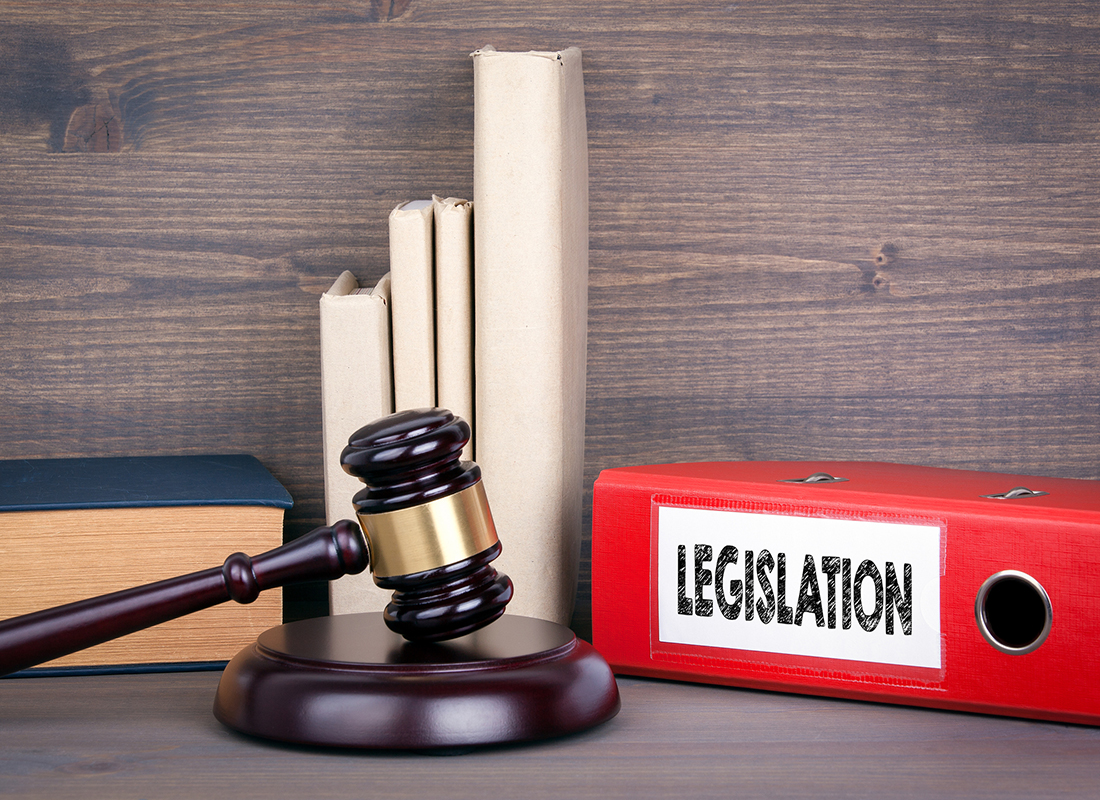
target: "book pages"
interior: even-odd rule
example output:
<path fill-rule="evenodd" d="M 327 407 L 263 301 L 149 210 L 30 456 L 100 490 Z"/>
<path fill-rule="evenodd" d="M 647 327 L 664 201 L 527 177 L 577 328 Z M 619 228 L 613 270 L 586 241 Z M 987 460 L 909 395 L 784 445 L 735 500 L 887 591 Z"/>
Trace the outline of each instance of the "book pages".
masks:
<path fill-rule="evenodd" d="M 434 245 L 433 204 L 431 200 L 419 200 L 401 204 L 392 211 L 389 218 L 391 293 L 391 312 L 393 339 L 393 373 L 396 410 L 434 407 L 436 403 L 434 298 Z"/>
<path fill-rule="evenodd" d="M 370 422 L 393 412 L 389 303 L 391 275 L 384 276 L 373 289 L 360 288 L 353 274 L 346 270 L 320 299 L 320 310 L 325 500 L 327 525 L 342 519 L 356 520 L 352 497 L 365 487 L 358 479 L 344 472 L 340 464 L 340 454 L 354 432 Z M 332 614 L 383 610 L 390 594 L 377 587 L 368 571 L 358 575 L 349 575 L 330 583 L 330 610 Z"/>
<path fill-rule="evenodd" d="M 465 199 L 433 197 L 435 225 L 435 292 L 437 405 L 450 411 L 474 426 L 473 356 L 473 204 Z M 461 454 L 464 460 L 475 460 L 473 436 Z"/>
<path fill-rule="evenodd" d="M 580 546 L 583 485 L 588 249 L 587 139 L 580 51 L 505 53 L 488 47 L 474 53 L 475 367 L 476 451 L 504 551 L 497 565 L 514 580 L 516 590 L 509 611 L 568 624 L 574 606 Z"/>

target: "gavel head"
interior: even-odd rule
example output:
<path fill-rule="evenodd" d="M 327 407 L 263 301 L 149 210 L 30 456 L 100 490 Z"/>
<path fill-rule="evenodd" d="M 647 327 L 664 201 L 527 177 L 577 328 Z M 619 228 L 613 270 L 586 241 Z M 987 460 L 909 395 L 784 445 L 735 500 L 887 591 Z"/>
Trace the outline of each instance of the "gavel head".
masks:
<path fill-rule="evenodd" d="M 340 456 L 343 469 L 367 484 L 353 499 L 369 550 L 370 568 L 376 584 L 394 593 L 383 614 L 388 627 L 411 641 L 437 641 L 457 637 L 483 627 L 501 616 L 513 593 L 512 582 L 489 564 L 501 551 L 477 464 L 459 461 L 461 451 L 470 438 L 469 424 L 444 409 L 426 409 L 399 412 L 371 423 L 354 433 Z"/>

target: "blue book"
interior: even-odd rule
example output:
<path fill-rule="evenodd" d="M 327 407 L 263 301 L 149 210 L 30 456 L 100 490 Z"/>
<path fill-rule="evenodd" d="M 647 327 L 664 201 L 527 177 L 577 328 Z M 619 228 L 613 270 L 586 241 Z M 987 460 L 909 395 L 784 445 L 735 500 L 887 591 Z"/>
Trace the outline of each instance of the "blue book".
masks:
<path fill-rule="evenodd" d="M 235 551 L 256 555 L 283 544 L 283 514 L 293 503 L 285 487 L 251 455 L 168 456 L 0 460 L 0 620 L 221 565 Z M 224 604 L 89 648 L 19 674 L 40 675 L 78 671 L 143 671 L 169 669 L 195 669 L 221 666 L 263 631 L 282 622 L 282 594 L 278 589 L 265 592 L 250 605 Z"/>
<path fill-rule="evenodd" d="M 293 502 L 285 488 L 252 455 L 223 455 L 84 458 L 0 460 L 0 511 L 33 511 L 71 509 L 213 505 L 256 505 L 289 509 Z"/>

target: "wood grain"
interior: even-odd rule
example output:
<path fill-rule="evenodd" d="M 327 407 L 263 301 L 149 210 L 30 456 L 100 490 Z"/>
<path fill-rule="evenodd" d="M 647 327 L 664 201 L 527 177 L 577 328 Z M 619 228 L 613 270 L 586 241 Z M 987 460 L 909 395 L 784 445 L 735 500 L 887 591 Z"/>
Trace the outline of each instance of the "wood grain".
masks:
<path fill-rule="evenodd" d="M 617 717 L 589 732 L 531 746 L 494 749 L 443 758 L 405 753 L 365 753 L 285 747 L 237 735 L 215 721 L 211 709 L 219 673 L 186 674 L 54 679 L 11 679 L 0 682 L 0 765 L 5 781 L 5 797 L 80 796 L 185 797 L 222 792 L 231 784 L 237 798 L 300 797 L 355 798 L 376 796 L 474 798 L 487 796 L 538 798 L 736 797 L 903 798 L 1093 798 L 1100 769 L 1100 729 L 667 682 L 620 679 L 622 709 Z"/>
<path fill-rule="evenodd" d="M 590 146 L 591 216 L 587 484 L 608 465 L 700 459 L 857 458 L 1086 478 L 1100 478 L 1100 258 L 1100 18 L 1088 5 L 1066 2 L 775 3 L 471 2 L 190 4 L 146 7 L 114 2 L 69 6 L 1 0 L 0 12 L 0 304 L 0 455 L 10 457 L 246 451 L 255 453 L 294 495 L 288 537 L 322 522 L 317 297 L 344 268 L 369 285 L 387 269 L 386 214 L 400 201 L 429 194 L 472 196 L 472 50 L 488 42 L 503 50 L 579 46 L 584 50 Z M 588 602 L 584 582 L 575 625 L 584 633 Z"/>

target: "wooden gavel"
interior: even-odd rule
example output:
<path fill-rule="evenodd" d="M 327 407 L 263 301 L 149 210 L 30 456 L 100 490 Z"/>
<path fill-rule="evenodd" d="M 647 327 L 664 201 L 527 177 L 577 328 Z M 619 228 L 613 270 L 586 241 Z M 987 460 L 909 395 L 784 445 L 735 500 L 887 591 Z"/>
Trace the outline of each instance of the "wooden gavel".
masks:
<path fill-rule="evenodd" d="M 254 557 L 234 552 L 218 567 L 0 621 L 0 675 L 8 674 L 232 599 L 240 603 L 250 603 L 264 590 L 301 581 L 332 580 L 370 568 L 376 584 L 394 592 L 383 614 L 388 627 L 411 641 L 439 641 L 463 635 L 485 626 L 502 615 L 513 593 L 512 582 L 489 565 L 501 550 L 481 480 L 480 468 L 472 462 L 459 462 L 459 454 L 471 435 L 468 424 L 442 408 L 400 412 L 373 422 L 354 433 L 341 455 L 342 468 L 367 484 L 353 499 L 362 529 L 349 519 L 316 529 L 283 546 Z"/>

